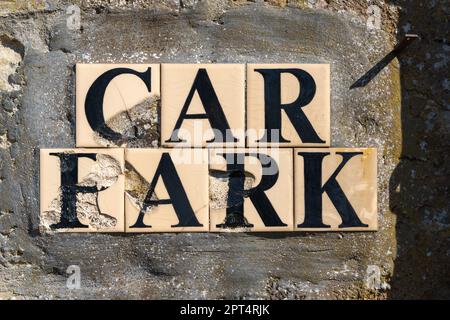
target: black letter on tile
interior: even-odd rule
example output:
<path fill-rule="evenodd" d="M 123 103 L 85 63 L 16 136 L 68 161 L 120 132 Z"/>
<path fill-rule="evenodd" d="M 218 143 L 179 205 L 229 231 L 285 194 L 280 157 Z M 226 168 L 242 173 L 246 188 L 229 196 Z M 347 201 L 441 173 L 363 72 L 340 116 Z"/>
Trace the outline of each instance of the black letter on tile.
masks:
<path fill-rule="evenodd" d="M 154 176 L 151 182 L 145 199 L 136 222 L 131 228 L 151 228 L 151 226 L 145 224 L 144 219 L 145 213 L 148 207 L 156 205 L 161 205 L 172 204 L 179 221 L 179 223 L 170 227 L 199 227 L 204 226 L 199 223 L 191 206 L 175 167 L 169 153 L 163 153 Z M 170 198 L 166 199 L 153 200 L 152 197 L 159 178 L 161 176 Z"/>
<path fill-rule="evenodd" d="M 325 153 L 315 152 L 298 152 L 304 159 L 304 178 L 305 218 L 303 223 L 297 226 L 301 228 L 328 228 L 331 226 L 323 224 L 322 215 L 322 196 L 325 191 L 329 198 L 337 210 L 343 222 L 339 226 L 340 228 L 357 227 L 369 227 L 361 222 L 351 204 L 344 193 L 336 179 L 339 173 L 351 158 L 357 155 L 361 155 L 363 152 L 336 152 L 336 154 L 342 155 L 343 159 L 340 164 L 322 187 L 322 164 L 324 157 L 331 153 Z"/>
<path fill-rule="evenodd" d="M 178 136 L 178 131 L 185 119 L 208 119 L 212 128 L 221 132 L 222 137 L 217 137 L 216 133 L 214 130 L 215 137 L 207 142 L 221 142 L 227 140 L 227 130 L 231 130 L 221 106 L 212 84 L 205 68 L 200 68 L 196 76 L 193 84 L 181 112 L 171 136 L 166 142 L 172 143 L 185 142 L 185 140 L 181 140 Z M 206 113 L 200 114 L 187 114 L 188 109 L 192 101 L 194 95 L 196 90 L 200 98 Z M 233 142 L 237 142 L 239 140 L 232 135 Z"/>
<path fill-rule="evenodd" d="M 263 76 L 264 80 L 265 122 L 265 133 L 259 142 L 291 142 L 283 138 L 282 131 L 281 110 L 284 110 L 301 139 L 305 143 L 326 143 L 318 135 L 303 111 L 302 108 L 310 103 L 314 97 L 316 92 L 316 85 L 312 76 L 304 70 L 298 69 L 254 69 Z M 299 82 L 300 88 L 300 92 L 298 97 L 294 102 L 286 104 L 281 104 L 281 73 L 288 73 L 296 77 Z M 279 130 L 279 141 L 273 141 L 271 134 L 272 130 Z"/>
<path fill-rule="evenodd" d="M 225 222 L 216 226 L 220 228 L 234 228 L 243 227 L 250 228 L 254 226 L 247 223 L 244 217 L 244 198 L 249 198 L 260 216 L 265 226 L 271 227 L 286 226 L 281 220 L 272 205 L 265 192 L 274 186 L 278 179 L 279 175 L 279 169 L 275 160 L 268 155 L 260 153 L 224 153 L 219 155 L 227 159 L 227 170 L 229 178 L 228 187 L 228 202 Z M 257 186 L 247 190 L 244 189 L 245 178 L 244 159 L 247 156 L 256 157 L 260 162 L 262 166 L 262 176 L 260 182 Z"/>
<path fill-rule="evenodd" d="M 110 141 L 116 141 L 121 139 L 122 135 L 119 133 L 114 131 L 106 125 L 104 117 L 103 107 L 103 103 L 106 90 L 110 82 L 116 77 L 123 74 L 131 74 L 136 76 L 144 82 L 149 93 L 151 90 L 151 68 L 149 68 L 144 72 L 139 72 L 135 70 L 127 68 L 116 68 L 107 71 L 97 78 L 88 90 L 85 102 L 85 111 L 88 122 L 92 129 L 102 137 Z"/>
<path fill-rule="evenodd" d="M 80 153 L 76 154 L 72 153 L 50 153 L 51 156 L 57 156 L 60 160 L 61 182 L 61 213 L 60 222 L 56 224 L 51 224 L 50 229 L 75 228 L 88 228 L 88 226 L 81 224 L 77 216 L 77 193 L 97 193 L 108 188 L 106 187 L 99 189 L 95 186 L 78 186 L 78 158 L 86 158 L 96 161 L 96 153 Z"/>

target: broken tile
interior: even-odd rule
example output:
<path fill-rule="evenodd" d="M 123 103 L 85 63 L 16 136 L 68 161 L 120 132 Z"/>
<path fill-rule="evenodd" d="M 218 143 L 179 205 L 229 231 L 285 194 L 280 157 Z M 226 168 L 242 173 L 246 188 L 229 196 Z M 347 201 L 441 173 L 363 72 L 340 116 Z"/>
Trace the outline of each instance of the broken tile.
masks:
<path fill-rule="evenodd" d="M 76 64 L 76 141 L 77 147 L 151 147 L 157 145 L 159 141 L 159 121 L 158 117 L 160 98 L 160 64 Z"/>
<path fill-rule="evenodd" d="M 295 190 L 295 230 L 314 231 L 377 231 L 377 152 L 375 148 L 304 148 L 296 149 L 294 154 Z"/>
<path fill-rule="evenodd" d="M 326 64 L 247 64 L 247 147 L 254 147 L 279 146 L 283 147 L 294 146 L 330 146 L 330 66 Z"/>
<path fill-rule="evenodd" d="M 162 64 L 161 69 L 162 78 L 161 87 L 162 92 L 161 111 L 161 145 L 171 147 L 238 146 L 245 147 L 245 64 Z"/>
<path fill-rule="evenodd" d="M 124 149 L 40 149 L 40 228 L 42 232 L 124 232 Z"/>
<path fill-rule="evenodd" d="M 193 232 L 198 231 L 207 232 L 209 228 L 208 169 L 208 153 L 206 149 L 126 149 L 125 153 L 126 163 L 126 194 L 125 201 L 126 223 L 126 232 Z"/>
<path fill-rule="evenodd" d="M 237 149 L 210 149 L 210 231 L 217 232 L 242 231 L 240 232 L 293 231 L 293 166 L 292 149 Z"/>

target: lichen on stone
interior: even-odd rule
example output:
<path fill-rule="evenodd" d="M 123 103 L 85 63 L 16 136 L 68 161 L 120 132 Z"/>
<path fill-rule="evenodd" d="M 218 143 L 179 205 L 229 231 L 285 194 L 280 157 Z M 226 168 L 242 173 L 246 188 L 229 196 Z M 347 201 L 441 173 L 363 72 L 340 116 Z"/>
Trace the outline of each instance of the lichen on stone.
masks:
<path fill-rule="evenodd" d="M 30 12 L 37 11 L 45 9 L 46 2 L 43 0 L 36 0 L 32 1 L 28 0 L 2 0 L 0 3 L 0 16 L 6 16 L 11 13 L 26 12 Z"/>

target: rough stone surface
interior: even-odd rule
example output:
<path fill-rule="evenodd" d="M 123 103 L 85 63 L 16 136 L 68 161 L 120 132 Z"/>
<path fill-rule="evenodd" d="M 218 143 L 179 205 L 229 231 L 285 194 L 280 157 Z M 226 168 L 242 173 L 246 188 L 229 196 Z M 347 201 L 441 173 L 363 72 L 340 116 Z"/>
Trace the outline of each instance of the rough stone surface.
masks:
<path fill-rule="evenodd" d="M 110 141 L 95 133 L 95 141 L 101 145 L 107 147 L 147 148 L 157 146 L 159 145 L 159 117 L 160 99 L 158 95 L 157 97 L 148 98 L 123 112 L 118 113 L 106 122 L 106 126 L 121 134 L 122 138 L 117 141 Z"/>
<path fill-rule="evenodd" d="M 9 89 L 0 88 L 0 298 L 269 298 L 273 299 L 360 298 L 450 298 L 449 249 L 449 163 L 445 158 L 449 150 L 450 134 L 448 60 L 448 3 L 444 1 L 371 1 L 381 7 L 381 30 L 367 29 L 368 3 L 364 0 L 342 0 L 224 1 L 216 0 L 196 1 L 86 0 L 71 1 L 47 0 L 24 6 L 22 1 L 0 3 L 0 51 L 20 57 L 17 68 L 7 78 Z M 69 234 L 46 235 L 39 233 L 39 147 L 74 147 L 74 66 L 75 62 L 146 63 L 173 62 L 317 62 L 332 63 L 332 146 L 378 147 L 379 218 L 380 230 L 374 233 L 203 234 L 153 234 L 149 235 Z M 352 84 L 386 55 L 406 32 L 420 32 L 422 39 L 412 45 L 364 87 L 349 89 Z M 81 269 L 81 289 L 69 290 L 66 286 L 68 265 L 78 265 Z M 367 270 L 380 270 L 381 279 L 368 287 Z M 66 9 L 74 3 L 82 9 L 79 29 L 72 11 Z"/>

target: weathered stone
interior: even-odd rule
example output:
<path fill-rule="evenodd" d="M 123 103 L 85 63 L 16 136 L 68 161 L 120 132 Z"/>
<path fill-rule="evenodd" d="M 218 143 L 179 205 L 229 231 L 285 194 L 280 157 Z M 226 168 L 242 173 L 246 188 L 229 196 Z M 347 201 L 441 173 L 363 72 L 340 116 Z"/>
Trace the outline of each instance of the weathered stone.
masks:
<path fill-rule="evenodd" d="M 5 0 L 0 3 L 0 16 L 5 16 L 9 14 L 21 12 L 31 12 L 45 9 L 45 0 Z"/>
<path fill-rule="evenodd" d="M 20 87 L 17 92 L 3 92 L 0 113 L 0 134 L 12 145 L 0 150 L 0 291 L 5 298 L 276 298 L 328 298 L 449 297 L 448 250 L 448 163 L 442 159 L 448 149 L 448 84 L 444 72 L 449 53 L 445 37 L 447 8 L 443 1 L 374 1 L 382 10 L 382 30 L 367 30 L 367 0 L 307 1 L 287 1 L 284 8 L 258 2 L 233 1 L 225 5 L 215 0 L 202 4 L 191 1 L 46 1 L 47 7 L 2 11 L 0 34 L 6 34 L 23 46 L 23 60 L 13 73 L 27 81 L 12 81 Z M 279 63 L 331 63 L 331 145 L 338 147 L 378 147 L 379 231 L 371 234 L 226 234 L 136 235 L 125 237 L 106 234 L 54 235 L 39 235 L 38 147 L 74 147 L 73 66 L 75 62 L 128 63 L 190 62 Z M 349 90 L 351 85 L 389 52 L 405 30 L 423 32 L 424 40 L 411 46 L 398 61 L 393 61 L 364 87 Z M 81 30 L 72 36 L 64 24 L 67 5 L 78 3 L 81 9 Z M 73 263 L 81 267 L 81 290 L 68 290 L 65 285 L 67 267 Z M 367 287 L 367 271 L 374 268 L 380 272 L 379 286 Z M 429 25 L 430 14 L 435 22 Z"/>
<path fill-rule="evenodd" d="M 22 60 L 22 56 L 18 50 L 19 49 L 14 47 L 15 42 L 7 36 L 3 35 L 0 39 L 0 90 L 8 92 L 10 91 L 17 90 L 21 87 L 13 80 L 14 75 L 19 64 Z"/>

